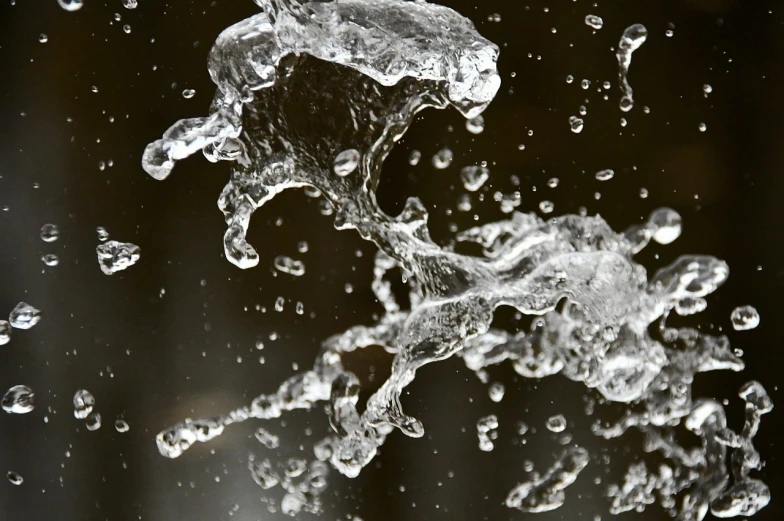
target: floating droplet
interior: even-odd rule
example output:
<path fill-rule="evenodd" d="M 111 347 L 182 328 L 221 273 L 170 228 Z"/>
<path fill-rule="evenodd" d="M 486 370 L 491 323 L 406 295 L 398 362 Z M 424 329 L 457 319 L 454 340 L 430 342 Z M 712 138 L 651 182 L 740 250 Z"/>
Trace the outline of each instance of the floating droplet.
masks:
<path fill-rule="evenodd" d="M 473 118 L 466 120 L 466 128 L 470 133 L 475 134 L 481 134 L 484 130 L 484 118 L 480 115 Z"/>
<path fill-rule="evenodd" d="M 741 306 L 734 309 L 731 314 L 731 321 L 733 328 L 737 331 L 750 330 L 756 328 L 760 322 L 760 316 L 758 312 L 754 307 L 748 305 L 746 306 Z"/>
<path fill-rule="evenodd" d="M 22 476 L 19 474 L 13 471 L 8 471 L 7 474 L 7 478 L 9 482 L 13 485 L 18 486 L 22 484 L 24 480 Z"/>
<path fill-rule="evenodd" d="M 11 414 L 27 414 L 34 410 L 35 404 L 35 396 L 33 391 L 29 387 L 22 385 L 17 385 L 10 388 L 4 395 L 0 404 L 5 412 Z"/>
<path fill-rule="evenodd" d="M 57 0 L 60 7 L 67 11 L 72 12 L 79 10 L 83 5 L 83 0 Z"/>
<path fill-rule="evenodd" d="M 47 35 L 42 33 L 42 34 L 39 35 L 39 42 L 42 43 L 47 43 L 48 41 L 48 37 Z"/>
<path fill-rule="evenodd" d="M 41 227 L 40 233 L 41 239 L 45 242 L 49 243 L 57 241 L 59 237 L 59 230 L 57 225 L 51 224 L 46 224 Z"/>
<path fill-rule="evenodd" d="M 443 148 L 436 153 L 432 158 L 432 165 L 437 169 L 444 169 L 448 168 L 451 164 L 453 159 L 453 152 L 448 148 Z"/>
<path fill-rule="evenodd" d="M 55 254 L 47 254 L 42 256 L 42 261 L 46 266 L 50 267 L 54 267 L 58 265 L 59 263 L 59 257 Z"/>
<path fill-rule="evenodd" d="M 74 416 L 78 419 L 85 419 L 92 411 L 95 404 L 95 398 L 90 392 L 84 389 L 76 391 L 73 398 L 74 412 Z"/>
<path fill-rule="evenodd" d="M 0 346 L 4 345 L 10 342 L 11 336 L 11 326 L 8 322 L 4 320 L 0 320 Z"/>
<path fill-rule="evenodd" d="M 11 326 L 17 329 L 27 330 L 35 326 L 41 320 L 41 312 L 37 309 L 24 302 L 19 302 L 9 315 L 9 322 Z"/>
<path fill-rule="evenodd" d="M 552 432 L 557 433 L 563 432 L 566 428 L 567 422 L 565 418 L 562 414 L 558 414 L 550 417 L 547 419 L 546 426 L 547 429 Z"/>
<path fill-rule="evenodd" d="M 713 89 L 711 85 L 709 84 L 704 84 L 703 86 L 703 90 L 705 97 L 712 93 Z"/>
<path fill-rule="evenodd" d="M 85 423 L 86 428 L 90 431 L 95 431 L 101 428 L 101 417 L 100 413 L 94 412 L 87 416 Z"/>
<path fill-rule="evenodd" d="M 679 237 L 682 231 L 682 220 L 680 215 L 675 211 L 669 208 L 661 208 L 654 211 L 649 218 L 649 225 L 652 231 L 652 238 L 657 242 L 664 245 L 669 244 Z"/>
<path fill-rule="evenodd" d="M 572 75 L 568 75 L 566 78 L 566 80 L 567 84 L 571 84 L 574 80 L 574 77 Z"/>
<path fill-rule="evenodd" d="M 585 18 L 585 24 L 592 28 L 596 30 L 600 30 L 603 26 L 603 19 L 596 15 L 589 14 Z"/>
<path fill-rule="evenodd" d="M 420 162 L 422 155 L 420 151 L 418 150 L 412 150 L 409 156 L 409 160 L 408 160 L 410 165 L 415 166 Z"/>
<path fill-rule="evenodd" d="M 559 184 L 559 179 L 555 177 L 554 178 L 550 178 L 547 183 L 548 187 L 552 188 L 556 188 Z"/>
<path fill-rule="evenodd" d="M 552 213 L 554 210 L 554 203 L 548 200 L 544 200 L 539 203 L 539 208 L 542 213 L 547 214 Z"/>
<path fill-rule="evenodd" d="M 488 390 L 488 394 L 490 399 L 494 402 L 498 403 L 503 399 L 505 392 L 505 387 L 502 383 L 498 382 L 492 382 Z"/>
<path fill-rule="evenodd" d="M 573 133 L 579 133 L 583 130 L 584 124 L 584 120 L 575 116 L 571 116 L 569 119 L 570 128 Z"/>
<path fill-rule="evenodd" d="M 698 128 L 700 132 L 704 132 L 707 130 L 707 126 L 704 122 L 700 122 L 698 126 Z"/>
<path fill-rule="evenodd" d="M 614 176 L 614 171 L 611 169 L 606 169 L 600 171 L 595 174 L 595 178 L 600 181 L 606 181 L 612 179 Z"/>
<path fill-rule="evenodd" d="M 348 149 L 339 153 L 336 157 L 333 164 L 333 169 L 336 174 L 341 177 L 347 176 L 356 170 L 360 159 L 360 154 L 358 150 L 354 149 Z"/>
<path fill-rule="evenodd" d="M 138 1 L 136 0 L 123 0 L 123 4 L 126 9 L 135 9 L 138 5 Z"/>
<path fill-rule="evenodd" d="M 489 177 L 489 169 L 482 166 L 467 166 L 462 169 L 460 173 L 461 180 L 466 190 L 474 192 L 481 188 Z"/>
<path fill-rule="evenodd" d="M 129 424 L 125 421 L 121 419 L 117 419 L 115 422 L 115 427 L 116 431 L 120 433 L 124 433 L 129 431 Z"/>
<path fill-rule="evenodd" d="M 258 441 L 264 446 L 269 449 L 277 449 L 280 445 L 280 438 L 261 427 L 256 430 L 255 436 Z"/>
<path fill-rule="evenodd" d="M 136 263 L 140 257 L 140 248 L 132 243 L 123 243 L 115 240 L 111 240 L 97 246 L 96 251 L 99 265 L 103 273 L 107 275 L 111 275 L 119 271 L 125 270 Z"/>
<path fill-rule="evenodd" d="M 123 27 L 123 31 L 127 34 L 130 34 L 132 29 L 130 25 L 129 24 L 125 24 Z"/>
<path fill-rule="evenodd" d="M 583 79 L 581 82 L 581 88 L 585 90 L 587 90 L 589 87 L 590 89 L 591 81 L 587 79 Z"/>
<path fill-rule="evenodd" d="M 96 228 L 96 229 L 99 241 L 104 242 L 109 239 L 109 233 L 104 227 L 100 226 Z"/>
<path fill-rule="evenodd" d="M 186 89 L 182 91 L 182 95 L 185 99 L 189 99 L 193 98 L 196 93 L 197 92 L 193 89 Z"/>
<path fill-rule="evenodd" d="M 498 419 L 496 415 L 489 415 L 478 420 L 477 425 L 477 433 L 479 445 L 479 449 L 486 452 L 491 452 L 494 448 L 493 440 L 497 437 Z"/>
<path fill-rule="evenodd" d="M 305 266 L 302 261 L 291 258 L 287 256 L 279 255 L 274 260 L 274 266 L 278 271 L 296 276 L 302 276 L 305 272 Z"/>
<path fill-rule="evenodd" d="M 633 95 L 633 91 L 628 82 L 628 74 L 632 59 L 633 52 L 641 46 L 646 41 L 648 32 L 646 28 L 641 24 L 635 24 L 626 28 L 620 40 L 616 54 L 619 64 L 619 78 L 622 95 L 619 106 L 623 112 L 630 111 L 634 104 Z"/>

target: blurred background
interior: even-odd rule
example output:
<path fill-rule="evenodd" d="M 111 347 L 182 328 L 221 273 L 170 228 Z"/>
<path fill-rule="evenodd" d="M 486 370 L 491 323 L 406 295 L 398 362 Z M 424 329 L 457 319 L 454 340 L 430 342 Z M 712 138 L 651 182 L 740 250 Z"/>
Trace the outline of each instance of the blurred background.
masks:
<path fill-rule="evenodd" d="M 312 444 L 330 429 L 323 411 L 297 412 L 271 422 L 247 422 L 171 461 L 158 455 L 153 436 L 183 418 L 222 414 L 274 389 L 284 379 L 311 364 L 322 340 L 355 324 L 370 324 L 382 310 L 369 290 L 375 249 L 352 232 L 337 232 L 314 200 L 289 190 L 254 215 L 249 238 L 262 257 L 258 268 L 242 272 L 222 257 L 223 220 L 215 202 L 227 178 L 228 164 L 210 164 L 199 154 L 180 164 L 166 182 L 156 182 L 139 167 L 143 148 L 179 118 L 206 115 L 213 92 L 206 66 L 207 53 L 220 30 L 258 11 L 252 0 L 140 1 L 137 9 L 125 9 L 121 0 L 86 0 L 78 12 L 67 12 L 54 0 L 3 0 L 0 13 L 0 316 L 23 300 L 42 310 L 42 322 L 29 331 L 15 330 L 10 343 L 0 348 L 0 391 L 21 383 L 36 391 L 36 409 L 28 415 L 0 414 L 0 473 L 15 471 L 25 478 L 21 486 L 0 482 L 0 518 L 12 520 L 286 520 L 278 508 L 282 490 L 261 491 L 246 468 L 249 452 L 273 458 L 310 457 Z M 728 260 L 732 274 L 701 315 L 668 323 L 726 332 L 747 363 L 746 372 L 700 374 L 694 395 L 727 399 L 730 425 L 738 431 L 744 418 L 737 390 L 748 379 L 760 380 L 780 407 L 783 255 L 784 119 L 780 93 L 784 84 L 784 8 L 777 2 L 731 0 L 579 1 L 443 1 L 472 20 L 483 35 L 501 47 L 502 89 L 485 114 L 485 132 L 471 135 L 457 111 L 425 111 L 388 159 L 378 195 L 383 208 L 397 214 L 408 196 L 418 195 L 429 209 L 432 237 L 444 244 L 459 229 L 504 218 L 491 194 L 521 192 L 520 211 L 538 212 L 541 200 L 554 202 L 554 215 L 578 212 L 599 213 L 618 231 L 642 220 L 655 208 L 669 205 L 684 216 L 684 234 L 671 246 L 652 245 L 637 258 L 652 272 L 685 253 L 706 253 Z M 559 376 L 537 381 L 518 378 L 508 364 L 490 369 L 490 378 L 507 386 L 504 400 L 493 404 L 484 385 L 457 358 L 424 368 L 403 399 L 406 411 L 424 422 L 427 435 L 418 441 L 393 432 L 377 459 L 353 481 L 332 472 L 322 519 L 406 520 L 609 519 L 606 485 L 620 482 L 627 464 L 644 459 L 638 433 L 609 442 L 592 436 L 583 406 L 597 395 Z M 559 437 L 544 428 L 548 416 L 564 413 L 573 441 L 591 450 L 592 462 L 568 490 L 565 506 L 547 514 L 521 514 L 502 505 L 508 491 L 525 478 L 525 461 L 544 472 L 562 450 Z M 772 489 L 773 503 L 753 519 L 763 521 L 784 519 L 780 411 L 763 418 L 756 444 L 767 464 L 761 475 Z M 630 76 L 637 106 L 626 115 L 618 109 L 617 64 L 614 50 L 625 27 L 642 22 L 649 30 L 648 41 L 634 53 Z M 96 265 L 97 226 L 105 226 L 112 238 L 141 246 L 142 259 L 130 269 L 107 278 Z M 391 357 L 376 347 L 349 356 L 346 364 L 363 379 L 363 399 L 387 376 Z M 459 169 L 485 160 L 491 170 L 483 202 L 475 201 L 471 212 L 458 212 Z M 81 387 L 92 392 L 104 425 L 94 433 L 73 417 L 72 394 Z M 499 437 L 492 453 L 478 451 L 476 420 L 491 413 L 499 415 Z M 763 317 L 757 330 L 736 333 L 729 325 L 732 308 L 753 304 Z M 275 272 L 271 262 L 278 254 L 303 259 L 308 271 L 298 278 Z M 281 450 L 268 455 L 252 434 L 261 425 L 282 438 Z M 454 151 L 454 162 L 446 170 L 434 170 L 429 159 L 444 146 Z M 618 519 L 661 520 L 667 514 L 653 505 L 643 513 L 624 514 Z M 39 228 L 50 222 L 60 227 L 59 241 L 43 243 Z M 585 106 L 584 130 L 573 134 L 568 122 Z M 603 17 L 604 27 L 596 32 L 583 22 L 588 13 Z M 616 173 L 611 181 L 597 182 L 593 173 L 611 167 Z M 527 327 L 500 309 L 499 324 Z M 57 253 L 60 265 L 47 268 L 40 257 Z M 424 154 L 418 167 L 407 164 L 414 149 Z M 114 430 L 119 417 L 131 426 L 126 434 Z M 515 432 L 519 420 L 532 428 L 524 437 Z M 283 312 L 273 310 L 277 297 L 286 298 Z M 603 407 L 609 419 L 624 409 Z M 300 240 L 309 243 L 307 254 L 296 251 Z M 295 302 L 304 303 L 305 315 L 295 313 Z"/>

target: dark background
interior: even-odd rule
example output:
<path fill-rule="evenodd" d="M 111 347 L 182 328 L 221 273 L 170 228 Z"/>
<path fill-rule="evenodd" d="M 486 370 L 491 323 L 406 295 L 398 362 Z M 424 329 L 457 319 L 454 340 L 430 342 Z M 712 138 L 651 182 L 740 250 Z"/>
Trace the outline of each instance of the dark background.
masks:
<path fill-rule="evenodd" d="M 155 182 L 139 168 L 143 147 L 179 118 L 206 115 L 213 90 L 205 67 L 208 50 L 220 30 L 258 10 L 251 0 L 141 2 L 135 11 L 124 9 L 121 1 L 86 0 L 80 12 L 67 13 L 53 0 L 4 0 L 0 6 L 0 209 L 0 315 L 23 300 L 43 310 L 43 319 L 32 331 L 14 331 L 12 341 L 0 349 L 0 390 L 22 383 L 36 390 L 37 408 L 28 415 L 0 415 L 0 472 L 16 471 L 26 479 L 21 487 L 0 481 L 0 519 L 122 520 L 273 519 L 261 497 L 281 498 L 281 489 L 264 492 L 252 481 L 246 466 L 248 452 L 265 453 L 252 434 L 261 421 L 235 426 L 210 444 L 199 444 L 175 461 L 158 456 L 153 435 L 183 418 L 221 414 L 275 388 L 286 377 L 311 364 L 321 340 L 354 324 L 370 324 L 381 309 L 370 292 L 373 247 L 351 232 L 336 232 L 314 202 L 295 190 L 282 194 L 255 215 L 249 237 L 262 257 L 258 268 L 241 272 L 222 257 L 223 220 L 214 203 L 227 178 L 227 164 L 212 165 L 198 155 L 178 166 L 167 182 Z M 523 211 L 537 211 L 541 199 L 554 201 L 556 215 L 587 207 L 620 231 L 660 206 L 672 206 L 684 216 L 684 235 L 672 246 L 651 246 L 638 258 L 651 272 L 684 253 L 708 253 L 729 261 L 732 275 L 700 316 L 669 322 L 725 331 L 745 354 L 746 372 L 703 374 L 696 379 L 695 395 L 729 399 L 728 416 L 736 431 L 742 424 L 742 403 L 735 394 L 748 379 L 759 379 L 781 406 L 782 274 L 783 112 L 784 9 L 775 2 L 731 0 L 669 1 L 539 2 L 450 0 L 446 3 L 473 20 L 483 35 L 501 46 L 502 89 L 485 114 L 485 133 L 469 135 L 456 111 L 425 111 L 387 161 L 379 195 L 383 207 L 395 214 L 409 195 L 419 195 L 430 210 L 433 237 L 445 242 L 451 222 L 462 228 L 502 217 L 491 193 L 513 191 L 512 175 L 519 177 Z M 349 513 L 366 520 L 490 519 L 590 520 L 607 514 L 606 484 L 620 481 L 624 467 L 643 456 L 637 433 L 611 442 L 592 437 L 583 407 L 585 387 L 556 376 L 539 382 L 518 378 L 507 364 L 491 369 L 491 379 L 506 384 L 506 398 L 497 405 L 458 358 L 424 368 L 404 399 L 405 410 L 425 422 L 426 437 L 417 441 L 392 433 L 381 454 L 355 481 L 332 472 L 323 519 L 345 519 Z M 502 506 L 507 492 L 525 477 L 524 460 L 545 471 L 562 447 L 543 425 L 548 416 L 561 412 L 575 441 L 591 450 L 594 460 L 567 493 L 566 506 L 548 514 L 523 514 Z M 767 464 L 762 474 L 775 499 L 755 520 L 782 520 L 781 413 L 777 409 L 764 420 L 756 444 Z M 293 413 L 263 425 L 284 439 L 279 458 L 310 454 L 312 444 L 329 430 L 324 414 L 319 411 Z M 630 78 L 637 104 L 628 115 L 618 109 L 616 45 L 624 28 L 638 21 L 649 28 L 648 41 L 634 54 Z M 114 239 L 139 244 L 143 258 L 129 270 L 107 278 L 95 263 L 96 226 L 105 226 Z M 446 215 L 462 192 L 458 168 L 485 160 L 492 170 L 485 200 L 474 212 Z M 389 355 L 370 347 L 347 360 L 363 379 L 364 397 L 388 374 Z M 104 426 L 93 433 L 72 416 L 72 395 L 80 387 L 94 393 Z M 478 417 L 498 413 L 501 433 L 492 454 L 478 451 L 475 428 Z M 729 311 L 744 303 L 756 306 L 763 319 L 757 330 L 738 333 L 729 328 Z M 273 273 L 272 260 L 280 253 L 304 260 L 308 273 L 299 278 Z M 444 145 L 455 151 L 453 166 L 441 172 L 431 168 L 430 157 Z M 582 134 L 570 133 L 568 120 L 583 103 L 588 109 Z M 48 245 L 38 235 L 45 222 L 60 226 L 61 239 Z M 587 13 L 603 16 L 604 28 L 595 33 L 582 21 Z M 514 429 L 520 419 L 537 430 L 522 444 Z M 664 519 L 658 506 L 620 519 Z M 49 269 L 39 260 L 44 253 L 58 253 L 61 265 Z M 414 147 L 424 153 L 419 167 L 409 167 L 406 158 Z M 613 167 L 616 178 L 601 184 L 592 174 Z M 118 416 L 130 423 L 130 432 L 120 435 L 112 426 Z M 283 313 L 272 310 L 278 295 L 288 300 Z M 310 252 L 297 254 L 296 244 L 307 240 Z M 303 317 L 293 311 L 297 300 L 306 305 Z M 197 90 L 192 100 L 180 95 L 186 87 Z M 554 190 L 545 184 L 553 176 L 561 180 Z M 253 347 L 258 338 L 267 344 L 261 353 Z M 608 407 L 609 418 L 623 409 Z M 596 92 L 608 80 L 613 88 Z M 714 91 L 705 99 L 704 83 Z M 501 22 L 486 21 L 497 12 Z"/>

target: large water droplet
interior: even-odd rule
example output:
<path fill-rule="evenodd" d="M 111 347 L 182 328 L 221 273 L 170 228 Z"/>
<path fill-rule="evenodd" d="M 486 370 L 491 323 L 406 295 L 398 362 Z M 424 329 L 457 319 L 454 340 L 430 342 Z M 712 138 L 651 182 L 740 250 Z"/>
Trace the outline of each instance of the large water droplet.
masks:
<path fill-rule="evenodd" d="M 453 153 L 451 149 L 447 148 L 444 148 L 440 150 L 433 156 L 432 161 L 433 166 L 437 169 L 444 169 L 448 168 L 451 164 L 453 159 Z"/>
<path fill-rule="evenodd" d="M 600 181 L 606 181 L 612 179 L 614 176 L 614 170 L 610 169 L 606 169 L 600 171 L 595 174 L 595 178 Z"/>
<path fill-rule="evenodd" d="M 546 424 L 547 429 L 552 432 L 557 433 L 563 432 L 566 428 L 567 424 L 565 417 L 561 414 L 557 414 L 548 418 Z"/>
<path fill-rule="evenodd" d="M 23 476 L 22 477 L 19 473 L 12 471 L 8 471 L 7 474 L 7 478 L 9 482 L 13 485 L 17 486 L 22 485 L 24 481 Z"/>
<path fill-rule="evenodd" d="M 56 241 L 59 237 L 59 230 L 57 225 L 51 224 L 46 224 L 41 227 L 40 234 L 41 238 L 44 242 L 50 243 Z"/>
<path fill-rule="evenodd" d="M 90 431 L 95 431 L 101 428 L 101 417 L 100 413 L 94 412 L 88 415 L 85 421 L 86 428 Z"/>
<path fill-rule="evenodd" d="M 4 345 L 10 342 L 11 336 L 11 327 L 10 323 L 4 320 L 0 320 L 0 346 Z"/>
<path fill-rule="evenodd" d="M 103 273 L 107 275 L 111 275 L 119 271 L 124 270 L 133 265 L 140 259 L 140 248 L 132 243 L 123 243 L 115 240 L 111 240 L 97 246 L 96 251 L 99 265 Z"/>
<path fill-rule="evenodd" d="M 9 322 L 11 326 L 17 329 L 27 330 L 35 326 L 41 320 L 41 312 L 32 306 L 24 302 L 20 302 L 9 314 Z"/>
<path fill-rule="evenodd" d="M 27 414 L 34 410 L 35 404 L 35 394 L 29 387 L 22 385 L 17 385 L 10 388 L 4 395 L 0 404 L 5 412 L 12 414 Z"/>
<path fill-rule="evenodd" d="M 81 389 L 76 391 L 73 398 L 74 412 L 74 416 L 78 419 L 84 419 L 88 417 L 92 411 L 95 404 L 95 398 L 90 392 L 84 389 Z"/>
<path fill-rule="evenodd" d="M 460 175 L 462 183 L 466 190 L 474 192 L 481 188 L 489 177 L 489 169 L 482 166 L 468 166 L 461 169 Z"/>
<path fill-rule="evenodd" d="M 584 124 L 584 120 L 575 116 L 571 116 L 569 119 L 570 128 L 573 133 L 579 133 L 583 130 Z"/>
<path fill-rule="evenodd" d="M 748 330 L 756 328 L 760 322 L 760 316 L 757 310 L 751 306 L 748 305 L 737 307 L 731 312 L 731 321 L 733 328 L 737 331 Z"/>
<path fill-rule="evenodd" d="M 603 19 L 596 15 L 588 14 L 585 18 L 585 24 L 592 28 L 596 30 L 600 30 L 603 26 Z"/>
<path fill-rule="evenodd" d="M 72 12 L 79 10 L 83 5 L 83 0 L 57 0 L 60 7 L 67 11 Z"/>

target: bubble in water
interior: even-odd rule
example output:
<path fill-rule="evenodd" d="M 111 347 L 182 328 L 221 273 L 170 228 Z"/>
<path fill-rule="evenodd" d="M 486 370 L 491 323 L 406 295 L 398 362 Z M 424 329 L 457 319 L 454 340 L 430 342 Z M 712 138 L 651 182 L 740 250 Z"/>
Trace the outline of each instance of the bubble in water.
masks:
<path fill-rule="evenodd" d="M 453 159 L 453 153 L 451 149 L 447 148 L 443 148 L 436 153 L 432 158 L 432 165 L 437 169 L 444 169 L 448 168 L 451 164 Z"/>
<path fill-rule="evenodd" d="M 35 406 L 35 396 L 33 391 L 29 387 L 22 385 L 17 385 L 10 388 L 4 395 L 0 404 L 5 412 L 11 414 L 26 414 L 32 412 Z"/>
<path fill-rule="evenodd" d="M 27 330 L 35 326 L 41 320 L 41 312 L 32 306 L 24 302 L 20 302 L 9 314 L 9 322 L 11 326 L 17 329 Z"/>
<path fill-rule="evenodd" d="M 57 226 L 53 224 L 46 224 L 41 227 L 40 236 L 43 241 L 49 243 L 57 241 L 59 237 L 59 230 Z"/>
<path fill-rule="evenodd" d="M 274 258 L 274 266 L 278 271 L 296 276 L 302 276 L 305 272 L 305 266 L 303 262 L 283 255 L 280 255 Z"/>
<path fill-rule="evenodd" d="M 17 486 L 22 485 L 24 480 L 22 476 L 18 473 L 13 471 L 8 471 L 7 474 L 7 478 L 9 482 L 13 485 Z"/>
<path fill-rule="evenodd" d="M 132 243 L 125 243 L 114 240 L 111 240 L 97 246 L 96 251 L 99 265 L 103 273 L 107 275 L 111 275 L 119 271 L 125 270 L 135 264 L 140 259 L 140 248 Z"/>
<path fill-rule="evenodd" d="M 74 412 L 75 419 L 84 419 L 88 417 L 92 411 L 95 404 L 95 398 L 90 392 L 84 389 L 76 391 L 73 398 Z"/>
<path fill-rule="evenodd" d="M 418 150 L 412 150 L 409 156 L 408 160 L 410 165 L 415 166 L 420 162 L 422 155 L 420 151 Z"/>
<path fill-rule="evenodd" d="M 10 342 L 11 336 L 11 326 L 8 322 L 4 320 L 0 320 L 0 346 L 4 345 Z"/>
<path fill-rule="evenodd" d="M 465 124 L 468 131 L 473 134 L 479 134 L 483 132 L 485 124 L 484 118 L 480 115 L 470 119 L 467 119 Z"/>
<path fill-rule="evenodd" d="M 757 310 L 751 306 L 747 305 L 745 306 L 736 307 L 731 314 L 731 322 L 734 330 L 738 331 L 754 329 L 760 324 L 760 316 Z"/>
<path fill-rule="evenodd" d="M 193 89 L 186 89 L 182 91 L 182 96 L 186 99 L 190 99 L 194 97 L 196 93 L 197 92 Z"/>
<path fill-rule="evenodd" d="M 129 431 L 130 427 L 128 423 L 122 419 L 117 419 L 114 424 L 116 431 L 120 433 L 124 433 Z"/>
<path fill-rule="evenodd" d="M 600 30 L 603 26 L 603 19 L 596 15 L 588 14 L 585 18 L 585 24 L 592 28 L 596 30 Z"/>
<path fill-rule="evenodd" d="M 88 431 L 95 431 L 101 428 L 101 417 L 100 413 L 96 412 L 91 412 L 87 417 L 85 421 L 85 425 Z"/>
<path fill-rule="evenodd" d="M 498 382 L 493 382 L 489 387 L 488 392 L 489 398 L 494 402 L 498 403 L 503 399 L 505 392 L 505 387 L 502 383 Z"/>
<path fill-rule="evenodd" d="M 539 208 L 542 213 L 547 214 L 552 213 L 554 210 L 554 203 L 548 200 L 544 200 L 539 203 Z"/>
<path fill-rule="evenodd" d="M 646 41 L 648 33 L 646 28 L 641 24 L 633 24 L 625 29 L 621 37 L 616 55 L 619 65 L 619 81 L 622 94 L 620 102 L 620 107 L 622 111 L 627 112 L 634 106 L 633 91 L 628 81 L 628 74 L 632 59 L 632 54 Z"/>
<path fill-rule="evenodd" d="M 661 208 L 654 211 L 649 218 L 649 224 L 652 231 L 652 237 L 657 243 L 665 245 L 671 243 L 681 235 L 682 229 L 682 220 L 680 215 L 675 211 L 669 208 Z"/>
<path fill-rule="evenodd" d="M 552 432 L 557 433 L 563 432 L 566 428 L 567 424 L 565 417 L 561 414 L 557 414 L 548 418 L 546 424 L 547 429 Z"/>
<path fill-rule="evenodd" d="M 595 174 L 595 178 L 600 181 L 606 181 L 612 179 L 614 176 L 614 170 L 610 169 L 606 169 L 600 171 Z"/>
<path fill-rule="evenodd" d="M 271 433 L 265 429 L 260 427 L 256 430 L 255 435 L 256 439 L 264 446 L 269 449 L 277 449 L 280 445 L 280 440 L 278 436 Z"/>
<path fill-rule="evenodd" d="M 579 133 L 583 130 L 584 124 L 584 120 L 575 116 L 571 116 L 569 119 L 570 130 L 574 133 Z"/>
<path fill-rule="evenodd" d="M 335 158 L 333 165 L 333 169 L 336 174 L 341 177 L 347 176 L 356 170 L 357 167 L 360 160 L 360 152 L 355 149 L 348 149 L 339 153 Z"/>
<path fill-rule="evenodd" d="M 136 0 L 123 0 L 123 4 L 126 9 L 135 9 L 138 5 L 138 1 Z"/>
<path fill-rule="evenodd" d="M 60 7 L 67 11 L 72 12 L 79 10 L 83 5 L 83 0 L 57 0 Z"/>
<path fill-rule="evenodd" d="M 54 267 L 58 265 L 59 263 L 59 257 L 55 254 L 44 254 L 41 259 L 44 264 L 49 267 Z"/>
<path fill-rule="evenodd" d="M 483 166 L 468 166 L 461 169 L 460 176 L 462 183 L 466 190 L 473 192 L 477 191 L 482 187 L 489 177 L 489 169 Z"/>
<path fill-rule="evenodd" d="M 477 425 L 477 433 L 479 445 L 479 449 L 486 452 L 491 452 L 494 448 L 493 440 L 497 438 L 498 419 L 496 415 L 489 415 L 478 420 Z"/>

